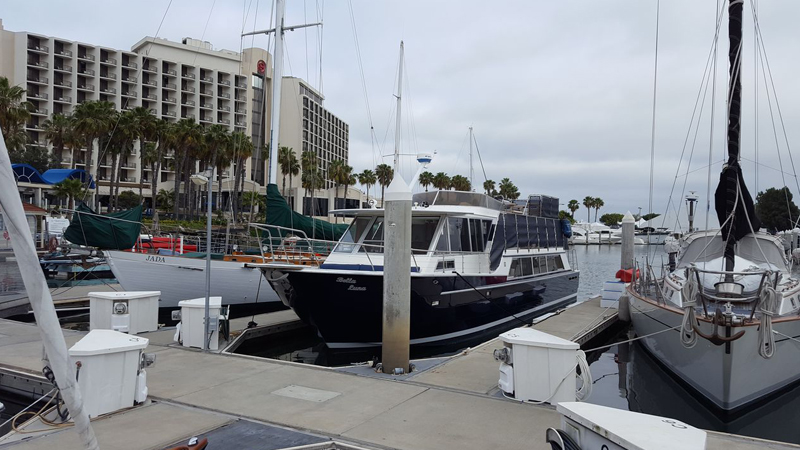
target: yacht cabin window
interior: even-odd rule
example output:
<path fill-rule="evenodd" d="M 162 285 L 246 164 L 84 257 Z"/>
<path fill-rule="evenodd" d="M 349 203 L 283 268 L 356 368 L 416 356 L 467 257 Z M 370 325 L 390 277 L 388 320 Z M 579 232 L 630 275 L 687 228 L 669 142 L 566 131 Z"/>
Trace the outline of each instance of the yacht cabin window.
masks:
<path fill-rule="evenodd" d="M 337 252 L 351 253 L 356 246 L 355 245 L 364 233 L 371 219 L 370 217 L 357 217 L 350 225 L 341 238 L 334 251 Z"/>
<path fill-rule="evenodd" d="M 515 258 L 512 261 L 509 273 L 509 277 L 520 277 L 541 274 L 563 270 L 564 266 L 561 257 L 557 255 L 550 255 L 546 256 L 530 256 Z"/>

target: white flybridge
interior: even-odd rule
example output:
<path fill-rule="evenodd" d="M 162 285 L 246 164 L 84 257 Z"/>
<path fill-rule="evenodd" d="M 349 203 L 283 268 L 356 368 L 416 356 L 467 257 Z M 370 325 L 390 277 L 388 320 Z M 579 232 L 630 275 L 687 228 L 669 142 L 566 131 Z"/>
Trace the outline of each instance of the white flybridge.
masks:
<path fill-rule="evenodd" d="M 89 450 L 99 449 L 87 412 L 84 408 L 82 396 L 74 375 L 67 348 L 51 296 L 39 263 L 19 196 L 16 183 L 4 137 L 0 130 L 0 204 L 4 212 L 6 225 L 14 253 L 20 267 L 20 272 L 40 331 L 45 352 L 65 404 L 74 420 L 76 430 L 84 447 Z"/>

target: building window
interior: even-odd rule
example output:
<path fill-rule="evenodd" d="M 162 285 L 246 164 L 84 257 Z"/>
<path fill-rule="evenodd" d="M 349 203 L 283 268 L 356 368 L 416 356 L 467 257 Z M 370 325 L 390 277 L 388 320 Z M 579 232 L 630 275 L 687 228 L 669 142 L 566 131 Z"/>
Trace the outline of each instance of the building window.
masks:
<path fill-rule="evenodd" d="M 264 82 L 263 78 L 257 75 L 252 75 L 252 87 L 255 89 L 263 89 Z"/>

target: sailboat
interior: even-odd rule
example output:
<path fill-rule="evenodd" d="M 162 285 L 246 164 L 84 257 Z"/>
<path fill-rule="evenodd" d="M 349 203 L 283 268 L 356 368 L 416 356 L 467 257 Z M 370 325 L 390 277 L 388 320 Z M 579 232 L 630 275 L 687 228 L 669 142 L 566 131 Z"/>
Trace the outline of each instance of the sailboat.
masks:
<path fill-rule="evenodd" d="M 721 229 L 692 232 L 666 250 L 671 256 L 670 270 L 660 279 L 637 279 L 628 287 L 633 327 L 647 350 L 674 374 L 691 387 L 699 397 L 723 412 L 742 411 L 800 381 L 800 280 L 791 274 L 781 238 L 759 231 L 760 222 L 754 211 L 752 199 L 746 187 L 739 162 L 741 93 L 742 0 L 729 0 L 730 78 L 728 104 L 727 163 L 723 166 L 715 196 L 715 206 Z"/>

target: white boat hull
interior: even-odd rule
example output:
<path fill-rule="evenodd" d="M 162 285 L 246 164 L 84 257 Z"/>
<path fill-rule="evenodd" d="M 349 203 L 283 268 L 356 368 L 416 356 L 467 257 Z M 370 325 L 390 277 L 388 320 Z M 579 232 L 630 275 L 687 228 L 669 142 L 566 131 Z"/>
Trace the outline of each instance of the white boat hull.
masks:
<path fill-rule="evenodd" d="M 167 256 L 117 251 L 106 251 L 107 261 L 117 280 L 125 291 L 161 290 L 160 308 L 177 308 L 179 301 L 205 296 L 206 276 L 205 272 L 206 260 L 202 259 L 173 256 Z M 267 283 L 262 282 L 259 290 L 261 274 L 259 270 L 245 267 L 245 263 L 228 261 L 211 260 L 211 296 L 221 296 L 224 305 L 229 305 L 280 302 L 278 296 Z"/>
<path fill-rule="evenodd" d="M 644 346 L 671 371 L 722 410 L 729 411 L 739 408 L 792 384 L 800 379 L 800 343 L 776 334 L 776 344 L 774 356 L 769 360 L 758 355 L 758 326 L 734 327 L 732 334 L 745 329 L 744 336 L 730 343 L 717 346 L 699 336 L 696 345 L 691 348 L 684 347 L 680 340 L 679 330 L 664 332 L 641 339 Z M 683 315 L 678 309 L 662 307 L 629 293 L 631 318 L 637 336 L 647 336 L 672 327 L 680 327 Z M 773 321 L 773 329 L 777 332 L 797 338 L 800 334 L 800 320 Z M 712 335 L 712 324 L 700 321 L 701 332 Z M 719 333 L 724 335 L 725 329 L 721 327 Z"/>

